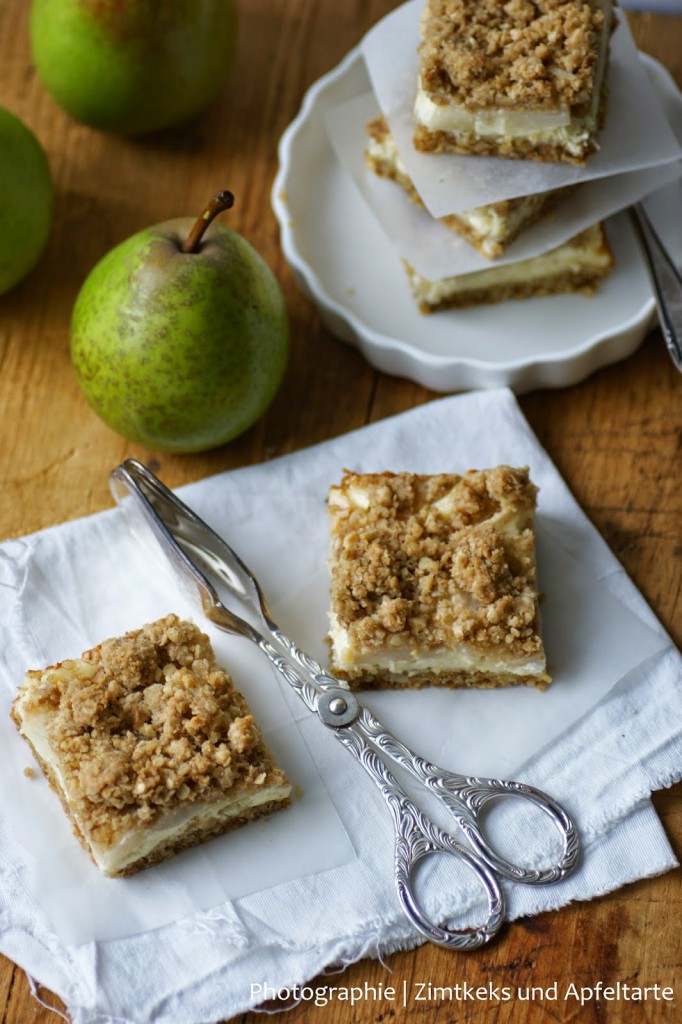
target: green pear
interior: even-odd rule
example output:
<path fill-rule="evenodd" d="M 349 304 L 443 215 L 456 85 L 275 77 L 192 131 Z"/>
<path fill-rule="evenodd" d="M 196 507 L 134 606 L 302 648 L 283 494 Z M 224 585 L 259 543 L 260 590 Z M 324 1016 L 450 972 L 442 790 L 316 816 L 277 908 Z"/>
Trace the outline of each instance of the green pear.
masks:
<path fill-rule="evenodd" d="M 78 294 L 72 317 L 71 345 L 72 359 L 81 388 L 97 414 L 123 436 L 157 450 L 181 452 L 200 451 L 226 443 L 250 427 L 265 412 L 280 384 L 288 359 L 288 319 L 281 290 L 269 267 L 242 236 L 212 219 L 233 204 L 232 194 L 221 192 L 197 221 L 178 218 L 139 232 L 106 254 L 90 273 Z"/>
<path fill-rule="evenodd" d="M 185 121 L 206 106 L 219 92 L 232 61 L 236 42 L 237 20 L 235 0 L 33 0 L 30 23 L 32 52 L 38 75 L 54 100 L 78 121 L 114 134 L 139 135 Z"/>
<path fill-rule="evenodd" d="M 53 191 L 47 159 L 35 136 L 25 124 L 5 109 L 0 107 L 0 295 L 24 278 L 37 262 L 45 246 L 51 228 L 53 205 Z"/>

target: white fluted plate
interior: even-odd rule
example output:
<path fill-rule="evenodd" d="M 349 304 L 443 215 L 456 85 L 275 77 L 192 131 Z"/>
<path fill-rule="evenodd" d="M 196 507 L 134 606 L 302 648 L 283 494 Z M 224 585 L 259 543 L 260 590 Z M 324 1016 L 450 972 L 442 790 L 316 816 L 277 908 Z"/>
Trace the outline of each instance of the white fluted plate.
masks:
<path fill-rule="evenodd" d="M 373 366 L 389 374 L 405 377 L 439 392 L 508 385 L 518 393 L 540 387 L 560 387 L 574 384 L 601 367 L 628 357 L 637 347 L 655 320 L 655 309 L 648 278 L 626 214 L 620 213 L 605 223 L 616 261 L 616 268 L 592 299 L 569 294 L 421 315 L 415 306 L 401 260 L 333 151 L 325 127 L 325 114 L 331 108 L 366 92 L 371 87 L 360 52 L 356 48 L 335 69 L 315 83 L 305 96 L 301 111 L 280 139 L 280 166 L 273 188 L 273 207 L 279 221 L 284 254 L 332 333 L 356 346 Z M 651 210 L 666 234 L 666 241 L 675 255 L 682 256 L 682 218 L 664 217 L 668 205 L 682 209 L 679 181 L 653 197 Z M 682 97 L 668 72 L 650 57 L 642 56 L 676 129 L 682 122 Z"/>

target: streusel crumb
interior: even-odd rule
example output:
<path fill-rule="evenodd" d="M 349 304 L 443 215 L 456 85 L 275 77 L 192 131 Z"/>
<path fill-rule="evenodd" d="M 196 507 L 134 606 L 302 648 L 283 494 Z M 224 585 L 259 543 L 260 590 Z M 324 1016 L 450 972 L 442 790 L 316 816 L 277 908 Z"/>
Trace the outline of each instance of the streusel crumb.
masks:
<path fill-rule="evenodd" d="M 594 0 L 446 0 L 427 0 L 421 19 L 422 41 L 419 48 L 422 87 L 437 101 L 455 102 L 471 110 L 507 108 L 541 110 L 566 108 L 577 116 L 588 108 L 594 92 L 599 55 L 599 45 L 604 26 L 604 14 Z"/>
<path fill-rule="evenodd" d="M 533 525 L 536 490 L 527 470 L 501 466 L 491 470 L 472 471 L 464 476 L 451 474 L 423 475 L 385 473 L 358 475 L 346 472 L 340 486 L 330 492 L 332 596 L 333 613 L 354 644 L 367 651 L 393 647 L 421 651 L 451 645 L 453 640 L 484 649 L 504 647 L 509 653 L 529 658 L 542 650 L 537 602 Z"/>

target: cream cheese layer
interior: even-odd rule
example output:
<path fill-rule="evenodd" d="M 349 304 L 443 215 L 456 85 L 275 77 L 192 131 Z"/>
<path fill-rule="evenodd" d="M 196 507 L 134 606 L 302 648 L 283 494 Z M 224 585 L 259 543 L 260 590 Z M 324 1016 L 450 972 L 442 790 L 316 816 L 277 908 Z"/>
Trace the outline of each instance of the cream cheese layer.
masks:
<path fill-rule="evenodd" d="M 512 658 L 508 653 L 496 651 L 485 652 L 465 643 L 453 641 L 453 647 L 442 647 L 429 650 L 413 650 L 406 648 L 386 648 L 378 650 L 363 650 L 354 645 L 347 630 L 341 626 L 336 617 L 332 616 L 330 632 L 335 666 L 346 671 L 360 668 L 373 672 L 397 674 L 414 674 L 431 673 L 441 675 L 457 672 L 524 676 L 545 674 L 547 661 L 540 655 L 525 659 Z"/>
<path fill-rule="evenodd" d="M 274 800 L 284 800 L 290 795 L 291 787 L 287 785 L 257 787 L 258 791 L 231 798 L 227 797 L 208 804 L 191 804 L 167 813 L 151 825 L 132 830 L 122 836 L 114 846 L 107 848 L 91 846 L 94 859 L 105 875 L 117 874 L 132 864 L 149 856 L 159 847 L 170 841 L 180 843 L 185 835 L 196 830 L 207 833 L 213 827 L 236 818 L 254 808 Z"/>

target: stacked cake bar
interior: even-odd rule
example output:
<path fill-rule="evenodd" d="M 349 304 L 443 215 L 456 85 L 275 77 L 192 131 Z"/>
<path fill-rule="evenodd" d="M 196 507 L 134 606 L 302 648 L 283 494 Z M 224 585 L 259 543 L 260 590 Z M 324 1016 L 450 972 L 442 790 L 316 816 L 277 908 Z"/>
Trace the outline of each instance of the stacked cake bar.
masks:
<path fill-rule="evenodd" d="M 406 268 L 413 294 L 421 312 L 430 313 L 438 310 L 569 292 L 579 292 L 588 296 L 593 294 L 598 282 L 609 273 L 613 265 L 613 257 L 601 224 L 596 224 L 549 252 L 514 263 L 507 263 L 499 267 L 431 281 L 406 264 Z"/>
<path fill-rule="evenodd" d="M 612 24 L 611 0 L 427 0 L 421 17 L 420 72 L 415 107 L 415 147 L 422 151 L 462 153 L 550 161 L 560 160 L 582 164 L 596 146 L 596 136 L 604 114 L 609 41 Z"/>
<path fill-rule="evenodd" d="M 568 187 L 502 201 L 485 206 L 444 216 L 441 221 L 446 227 L 463 237 L 488 259 L 499 257 L 510 243 L 527 227 L 534 223 L 547 212 L 562 194 L 569 191 Z M 421 199 L 406 171 L 384 116 L 380 115 L 366 125 L 369 141 L 366 151 L 366 163 L 375 174 L 394 181 L 404 189 L 412 201 L 423 208 Z"/>
<path fill-rule="evenodd" d="M 419 73 L 414 106 L 414 149 L 437 158 L 444 153 L 581 164 L 596 150 L 598 133 L 605 116 L 609 41 L 614 20 L 610 0 L 426 0 L 420 18 Z M 598 223 L 550 251 L 499 267 L 429 282 L 407 263 L 408 277 L 421 312 L 563 292 L 592 293 L 614 264 L 602 226 Z M 440 221 L 494 262 L 520 234 L 550 212 L 571 188 L 550 189 L 450 214 Z M 366 163 L 375 174 L 398 183 L 415 203 L 423 205 L 396 146 L 385 118 L 381 114 L 367 125 Z"/>

